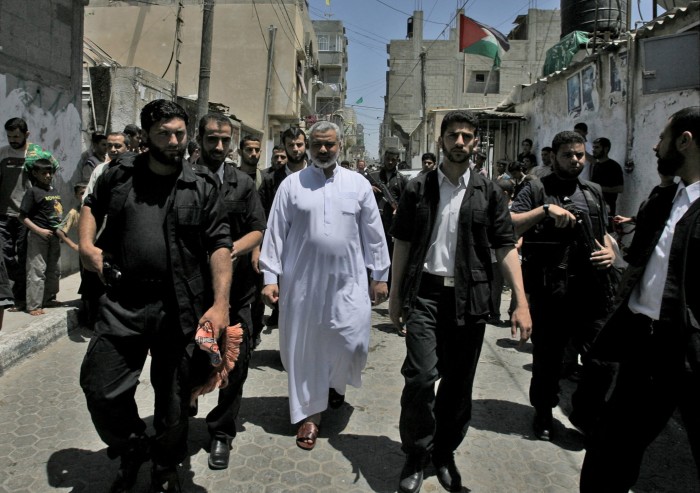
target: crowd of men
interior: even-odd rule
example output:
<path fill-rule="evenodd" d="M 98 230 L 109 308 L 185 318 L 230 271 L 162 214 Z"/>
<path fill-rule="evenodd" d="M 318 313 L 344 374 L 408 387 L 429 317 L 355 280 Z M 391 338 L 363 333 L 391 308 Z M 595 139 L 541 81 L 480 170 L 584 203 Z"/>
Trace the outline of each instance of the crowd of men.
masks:
<path fill-rule="evenodd" d="M 372 306 L 389 300 L 389 317 L 406 343 L 399 429 L 406 460 L 398 481 L 401 493 L 418 493 L 429 462 L 446 491 L 462 491 L 462 479 L 453 456 L 467 434 L 472 412 L 472 389 L 487 323 L 500 322 L 500 295 L 504 281 L 512 289 L 508 324 L 521 345 L 532 338 L 533 360 L 530 390 L 535 438 L 557 441 L 553 416 L 569 346 L 582 361 L 582 375 L 572 399 L 571 423 L 585 436 L 587 450 L 581 477 L 581 491 L 627 491 L 635 484 L 644 451 L 680 406 L 696 462 L 700 464 L 699 410 L 697 400 L 700 334 L 695 255 L 700 227 L 700 107 L 689 107 L 671 115 L 654 149 L 660 174 L 672 178 L 653 190 L 636 215 L 637 231 L 624 259 L 630 264 L 621 281 L 614 266 L 617 251 L 610 229 L 622 183 L 621 166 L 609 158 L 610 140 L 597 137 L 588 153 L 585 125 L 557 133 L 538 161 L 527 138 L 515 163 L 499 163 L 490 179 L 486 169 L 487 154 L 479 147 L 479 120 L 472 111 L 451 111 L 442 120 L 438 142 L 441 158 L 426 152 L 420 174 L 410 181 L 399 172 L 400 150 L 387 148 L 379 171 L 368 172 L 365 161 L 341 162 L 342 128 L 321 120 L 306 131 L 292 126 L 272 150 L 269 168 L 260 166 L 263 140 L 246 134 L 238 144 L 238 164 L 231 159 L 233 122 L 214 112 L 200 118 L 196 137 L 188 147 L 188 114 L 176 103 L 156 99 L 141 111 L 141 126 L 96 136 L 75 172 L 84 201 L 79 213 L 78 240 L 88 324 L 94 332 L 81 367 L 80 381 L 95 428 L 120 466 L 110 492 L 131 491 L 143 462 L 151 461 L 152 491 L 181 491 L 176 466 L 185 459 L 189 418 L 198 412 L 195 389 L 219 377 L 217 403 L 205 418 L 210 435 L 209 464 L 212 469 L 227 469 L 249 364 L 264 325 L 279 326 L 280 356 L 288 377 L 290 423 L 297 424 L 296 445 L 310 451 L 318 438 L 322 413 L 343 406 L 347 385 L 358 386 L 367 359 Z M 0 267 L 0 308 L 17 302 L 23 258 L 22 199 L 31 185 L 43 187 L 40 203 L 51 193 L 52 158 L 38 150 L 33 168 L 27 168 L 28 129 L 14 118 L 5 125 L 9 146 L 0 148 L 0 235 L 4 255 Z M 154 394 L 154 436 L 148 436 L 135 402 L 136 385 L 149 353 Z M 71 241 L 58 223 L 35 229 L 29 231 Z M 265 304 L 274 311 L 264 320 Z"/>

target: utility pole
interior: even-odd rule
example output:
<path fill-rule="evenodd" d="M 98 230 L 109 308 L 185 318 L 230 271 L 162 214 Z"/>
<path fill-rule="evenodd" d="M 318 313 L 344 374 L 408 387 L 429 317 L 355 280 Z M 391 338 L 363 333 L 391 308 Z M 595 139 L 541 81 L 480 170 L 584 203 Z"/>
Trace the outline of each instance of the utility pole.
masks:
<path fill-rule="evenodd" d="M 263 110 L 262 129 L 266 140 L 269 137 L 267 128 L 268 124 L 268 115 L 271 92 L 271 86 L 272 74 L 274 67 L 274 46 L 277 28 L 273 25 L 269 25 L 269 35 L 270 37 L 268 49 L 267 72 L 267 76 L 265 90 L 264 106 Z"/>
<path fill-rule="evenodd" d="M 198 92 L 197 121 L 203 116 L 208 113 L 209 93 L 209 88 L 211 76 L 211 55 L 212 49 L 213 27 L 215 0 L 203 0 L 203 14 L 202 35 L 200 61 L 200 68 Z"/>
<path fill-rule="evenodd" d="M 179 0 L 176 21 L 176 31 L 175 38 L 176 36 L 175 47 L 175 74 L 174 89 L 173 100 L 177 101 L 178 90 L 179 86 L 180 53 L 182 42 L 181 36 L 182 30 L 182 26 L 184 22 L 182 18 L 182 11 L 184 7 L 182 0 Z"/>
<path fill-rule="evenodd" d="M 427 96 L 426 92 L 425 75 L 426 55 L 426 51 L 423 49 L 420 54 L 421 70 L 421 97 L 422 113 L 421 117 L 423 128 L 423 132 L 425 135 L 425 147 L 421 152 L 428 152 L 428 130 L 427 125 L 426 102 Z"/>

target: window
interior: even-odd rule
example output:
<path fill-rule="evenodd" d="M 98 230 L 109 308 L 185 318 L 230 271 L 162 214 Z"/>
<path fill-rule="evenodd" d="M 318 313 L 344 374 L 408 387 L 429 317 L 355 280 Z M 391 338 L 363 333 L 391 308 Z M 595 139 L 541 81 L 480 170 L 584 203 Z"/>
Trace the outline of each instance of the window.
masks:
<path fill-rule="evenodd" d="M 329 37 L 326 35 L 318 35 L 318 50 L 321 51 L 329 51 Z"/>
<path fill-rule="evenodd" d="M 689 64 L 690 60 L 697 60 L 700 55 L 700 37 L 697 31 L 652 38 L 642 39 L 643 63 L 643 94 L 649 94 L 686 89 L 694 89 L 700 87 L 700 68 L 697 62 Z"/>
<path fill-rule="evenodd" d="M 496 94 L 500 92 L 500 72 L 496 70 L 492 71 L 489 79 L 489 71 L 473 71 L 467 70 L 465 73 L 465 93 L 481 93 Z M 486 85 L 488 80 L 488 88 Z"/>

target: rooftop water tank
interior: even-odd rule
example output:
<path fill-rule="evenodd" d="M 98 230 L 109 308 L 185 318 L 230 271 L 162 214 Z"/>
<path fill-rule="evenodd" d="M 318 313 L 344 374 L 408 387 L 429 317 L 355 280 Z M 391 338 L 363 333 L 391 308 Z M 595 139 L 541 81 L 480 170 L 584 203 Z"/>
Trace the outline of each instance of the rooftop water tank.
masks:
<path fill-rule="evenodd" d="M 561 24 L 561 38 L 574 31 L 582 31 L 590 33 L 597 32 L 609 32 L 616 36 L 627 30 L 627 0 L 560 0 Z"/>

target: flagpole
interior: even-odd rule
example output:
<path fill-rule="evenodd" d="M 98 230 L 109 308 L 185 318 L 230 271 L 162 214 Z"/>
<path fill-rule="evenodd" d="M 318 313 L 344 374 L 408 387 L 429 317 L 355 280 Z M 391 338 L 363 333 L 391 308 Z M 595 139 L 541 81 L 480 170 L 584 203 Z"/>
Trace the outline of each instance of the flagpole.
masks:
<path fill-rule="evenodd" d="M 491 69 L 487 77 L 486 83 L 485 85 L 484 96 L 486 96 L 488 92 L 489 82 L 490 84 L 491 77 L 494 71 L 494 65 L 492 65 Z"/>

